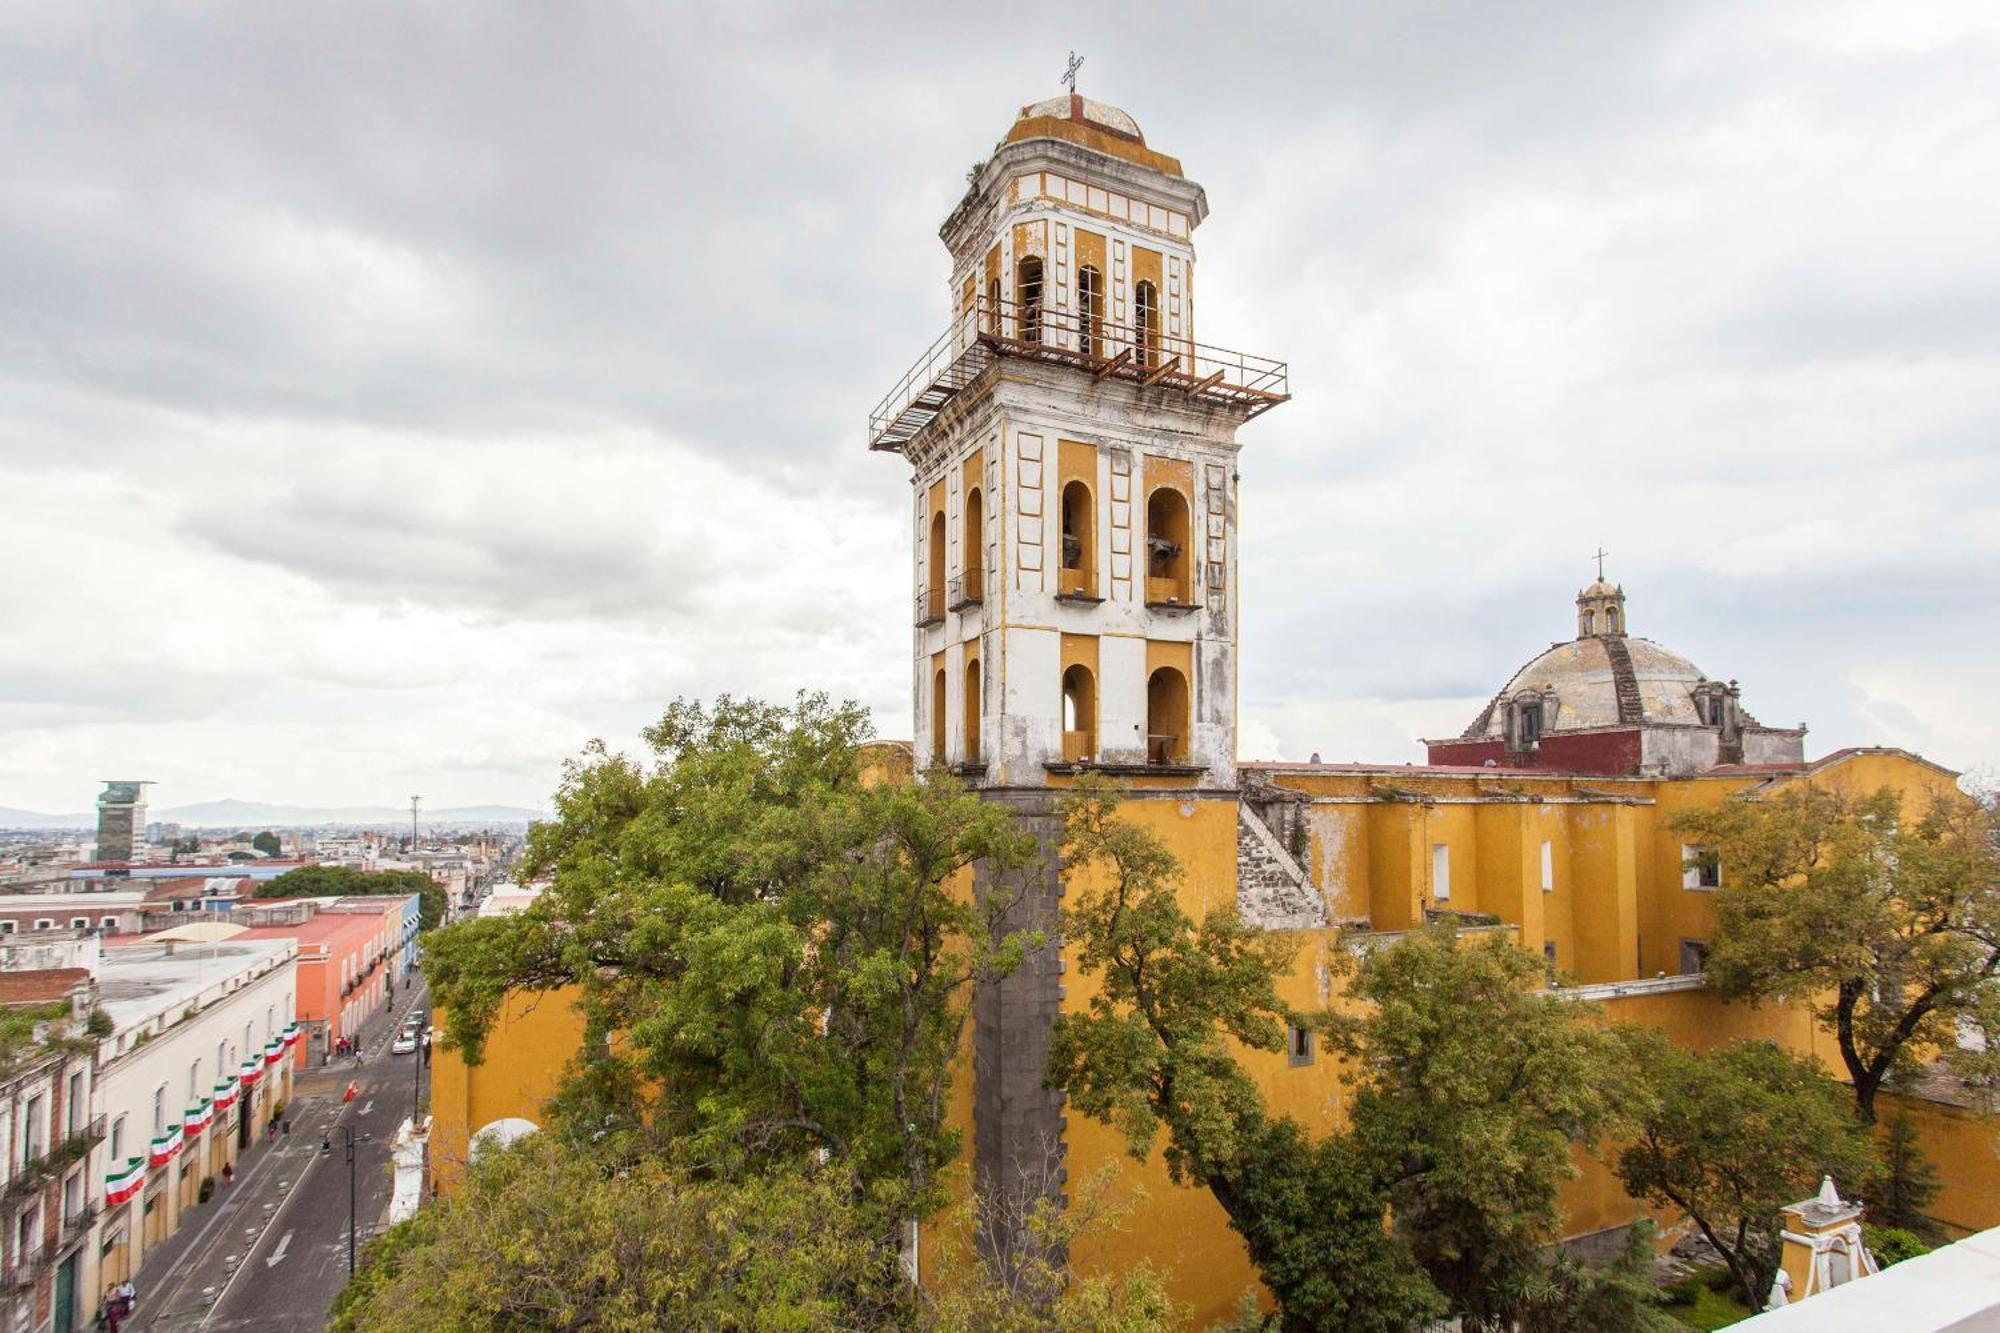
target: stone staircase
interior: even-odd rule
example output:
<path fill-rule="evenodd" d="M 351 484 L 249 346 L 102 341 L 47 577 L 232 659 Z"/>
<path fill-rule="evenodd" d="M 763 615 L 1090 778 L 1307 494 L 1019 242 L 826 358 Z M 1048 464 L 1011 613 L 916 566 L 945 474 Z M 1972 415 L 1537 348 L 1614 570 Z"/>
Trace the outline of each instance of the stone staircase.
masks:
<path fill-rule="evenodd" d="M 1613 672 L 1619 723 L 1637 723 L 1643 719 L 1643 705 L 1632 660 L 1624 637 L 1620 635 L 1606 635 L 1601 637 Z"/>
<path fill-rule="evenodd" d="M 1247 803 L 1239 800 L 1237 907 L 1245 919 L 1267 929 L 1285 930 L 1327 926 L 1328 920 L 1325 905 L 1303 869 L 1261 817 Z"/>

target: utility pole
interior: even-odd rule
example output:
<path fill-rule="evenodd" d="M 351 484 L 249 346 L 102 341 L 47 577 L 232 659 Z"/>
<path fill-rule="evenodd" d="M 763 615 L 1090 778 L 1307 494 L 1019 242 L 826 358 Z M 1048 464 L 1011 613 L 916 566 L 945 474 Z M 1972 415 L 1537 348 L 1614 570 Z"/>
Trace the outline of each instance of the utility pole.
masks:
<path fill-rule="evenodd" d="M 349 1173 L 348 1272 L 350 1281 L 356 1271 L 356 1139 L 352 1127 L 346 1124 L 339 1124 L 332 1128 L 343 1136 L 346 1162 Z M 321 1151 L 323 1156 L 331 1153 L 330 1134 L 322 1140 Z M 359 1142 L 368 1142 L 368 1136 L 361 1135 Z"/>

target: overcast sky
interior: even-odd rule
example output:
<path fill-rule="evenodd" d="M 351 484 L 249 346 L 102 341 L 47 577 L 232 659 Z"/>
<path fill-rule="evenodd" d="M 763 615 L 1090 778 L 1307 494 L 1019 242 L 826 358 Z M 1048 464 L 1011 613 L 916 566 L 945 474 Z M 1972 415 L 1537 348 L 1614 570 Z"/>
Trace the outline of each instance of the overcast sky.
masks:
<path fill-rule="evenodd" d="M 1243 756 L 1413 761 L 1421 735 L 1455 734 L 1527 657 L 1574 632 L 1573 597 L 1603 542 L 1638 632 L 1741 684 L 1763 722 L 1810 725 L 1809 754 L 1859 742 L 1907 746 L 1962 770 L 2000 761 L 2000 10 L 1990 3 L 1395 6 L 764 6 L 404 5 L 0 6 L 0 805 L 76 811 L 107 777 L 153 778 L 156 806 L 227 796 L 290 802 L 544 803 L 564 760 L 594 735 L 625 747 L 674 695 L 823 689 L 871 704 L 883 734 L 909 735 L 907 468 L 864 449 L 865 413 L 944 324 L 948 262 L 936 228 L 1022 104 L 1054 93 L 1069 48 L 1086 56 L 1080 90 L 1124 108 L 1207 189 L 1212 215 L 1199 233 L 1205 340 L 1289 359 L 1296 400 L 1243 431 Z"/>

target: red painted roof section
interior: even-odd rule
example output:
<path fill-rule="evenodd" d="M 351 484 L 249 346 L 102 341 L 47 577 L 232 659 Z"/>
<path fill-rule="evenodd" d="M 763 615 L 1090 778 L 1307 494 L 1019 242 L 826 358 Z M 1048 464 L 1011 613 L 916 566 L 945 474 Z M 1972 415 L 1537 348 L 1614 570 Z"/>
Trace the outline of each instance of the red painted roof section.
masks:
<path fill-rule="evenodd" d="M 1238 768 L 1264 772 L 1279 772 L 1367 774 L 1396 774 L 1408 776 L 1509 776 L 1557 779 L 1576 775 L 1548 769 L 1473 765 L 1374 764 L 1355 762 L 1324 762 L 1248 761 L 1238 763 Z"/>
<path fill-rule="evenodd" d="M 28 971 L 0 973 L 0 1006 L 38 1004 L 64 999 L 79 983 L 87 983 L 92 975 L 86 968 L 57 968 Z"/>

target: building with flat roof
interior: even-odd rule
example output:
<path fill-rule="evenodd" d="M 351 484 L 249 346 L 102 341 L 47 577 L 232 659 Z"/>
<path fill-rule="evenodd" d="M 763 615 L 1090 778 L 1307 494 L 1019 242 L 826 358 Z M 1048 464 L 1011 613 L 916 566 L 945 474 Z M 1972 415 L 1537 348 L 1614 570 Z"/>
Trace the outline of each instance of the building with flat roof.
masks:
<path fill-rule="evenodd" d="M 101 1270 L 83 1290 L 91 1294 L 138 1271 L 148 1250 L 174 1233 L 201 1196 L 201 1185 L 230 1165 L 291 1095 L 291 1062 L 284 1056 L 299 1040 L 292 1018 L 297 994 L 297 945 L 289 938 L 180 941 L 155 936 L 105 950 L 98 972 L 98 1004 L 111 1018 L 112 1032 L 99 1046 L 98 1082 L 106 1123 L 100 1172 L 106 1182 L 100 1243 Z"/>

